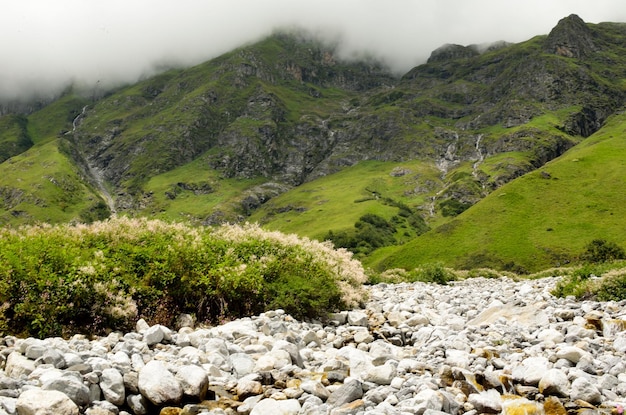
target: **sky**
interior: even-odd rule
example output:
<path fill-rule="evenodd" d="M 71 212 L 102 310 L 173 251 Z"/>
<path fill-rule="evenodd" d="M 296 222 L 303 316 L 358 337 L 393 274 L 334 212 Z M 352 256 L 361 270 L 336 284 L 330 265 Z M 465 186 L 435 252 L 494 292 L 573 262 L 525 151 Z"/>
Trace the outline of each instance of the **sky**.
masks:
<path fill-rule="evenodd" d="M 167 66 L 189 66 L 203 62 L 239 46 L 259 40 L 277 28 L 299 27 L 340 42 L 340 51 L 344 58 L 366 53 L 383 59 L 396 73 L 403 73 L 426 60 L 433 50 L 446 43 L 468 45 L 500 41 L 519 42 L 550 31 L 560 19 L 574 13 L 589 23 L 626 22 L 626 6 L 622 0 L 303 0 L 0 0 L 0 103 L 15 99 L 54 95 L 71 83 L 96 88 L 134 82 Z"/>

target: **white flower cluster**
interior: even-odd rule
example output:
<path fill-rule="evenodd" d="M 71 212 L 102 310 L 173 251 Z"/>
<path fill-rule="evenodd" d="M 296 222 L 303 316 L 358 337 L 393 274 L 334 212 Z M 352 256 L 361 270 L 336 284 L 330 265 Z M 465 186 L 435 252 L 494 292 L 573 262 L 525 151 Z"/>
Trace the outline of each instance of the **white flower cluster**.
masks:
<path fill-rule="evenodd" d="M 252 240 L 266 240 L 284 246 L 298 246 L 312 255 L 314 259 L 326 264 L 328 269 L 332 271 L 342 292 L 343 301 L 350 307 L 358 306 L 365 298 L 365 292 L 362 286 L 368 280 L 361 263 L 353 257 L 351 252 L 343 248 L 335 249 L 330 241 L 321 242 L 292 234 L 285 234 L 280 232 L 264 230 L 257 224 L 247 223 L 243 225 L 224 225 L 218 228 L 213 232 L 214 236 L 230 241 L 239 243 Z"/>

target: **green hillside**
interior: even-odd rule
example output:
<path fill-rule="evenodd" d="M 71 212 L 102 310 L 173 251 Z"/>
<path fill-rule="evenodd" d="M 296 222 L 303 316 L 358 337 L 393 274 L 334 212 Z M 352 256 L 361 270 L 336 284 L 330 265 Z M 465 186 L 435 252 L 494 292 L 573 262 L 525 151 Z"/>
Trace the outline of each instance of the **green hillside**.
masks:
<path fill-rule="evenodd" d="M 376 265 L 380 268 L 399 267 L 412 268 L 422 263 L 438 261 L 457 268 L 489 267 L 531 272 L 575 261 L 585 246 L 593 239 L 604 239 L 626 247 L 626 135 L 626 113 L 612 117 L 602 129 L 559 158 L 495 191 L 483 200 L 450 222 L 436 228 L 398 249 Z"/>
<path fill-rule="evenodd" d="M 54 140 L 41 145 L 38 145 L 0 165 L 0 175 L 3 183 L 10 183 L 10 186 L 0 185 L 0 224 L 19 224 L 32 223 L 35 218 L 39 222 L 55 223 L 72 222 L 89 222 L 107 217 L 108 213 L 103 202 L 84 181 L 79 170 L 59 148 L 58 141 Z"/>
<path fill-rule="evenodd" d="M 574 260 L 578 251 L 593 237 L 621 240 L 619 224 L 621 201 L 617 187 L 622 177 L 618 158 L 609 163 L 616 150 L 607 153 L 605 158 L 578 154 L 600 139 L 613 146 L 626 100 L 626 23 L 587 24 L 574 14 L 559 21 L 551 32 L 516 44 L 498 42 L 488 47 L 445 45 L 432 52 L 427 62 L 398 77 L 376 59 L 344 60 L 334 46 L 301 31 L 279 32 L 194 67 L 173 69 L 133 84 L 87 97 L 72 89 L 35 112 L 0 116 L 0 224 L 88 222 L 116 214 L 188 221 L 196 225 L 260 222 L 264 227 L 332 241 L 355 252 L 365 264 L 383 268 L 439 261 L 457 267 L 487 266 L 519 270 L 532 270 Z M 560 165 L 569 157 L 577 158 L 570 172 Z M 604 185 L 593 186 L 591 173 Z"/>

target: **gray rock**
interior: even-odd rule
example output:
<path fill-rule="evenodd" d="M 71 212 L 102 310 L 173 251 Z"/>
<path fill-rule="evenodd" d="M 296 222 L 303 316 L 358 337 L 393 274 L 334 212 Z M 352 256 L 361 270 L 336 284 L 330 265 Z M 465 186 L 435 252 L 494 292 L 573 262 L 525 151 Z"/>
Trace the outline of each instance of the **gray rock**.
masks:
<path fill-rule="evenodd" d="M 183 313 L 181 313 L 178 317 L 176 321 L 176 329 L 180 330 L 182 328 L 193 328 L 195 325 L 195 320 L 192 315 Z"/>
<path fill-rule="evenodd" d="M 539 392 L 545 395 L 553 395 L 561 397 L 565 397 L 569 396 L 569 391 L 570 383 L 568 377 L 563 371 L 556 369 L 549 369 L 544 375 L 539 382 Z"/>
<path fill-rule="evenodd" d="M 240 400 L 251 396 L 263 394 L 263 388 L 261 383 L 257 380 L 259 376 L 255 375 L 250 375 L 238 380 L 235 390 Z"/>
<path fill-rule="evenodd" d="M 367 382 L 371 382 L 380 385 L 389 385 L 396 375 L 396 366 L 392 364 L 383 364 L 385 365 L 371 367 L 368 369 L 363 377 L 363 381 Z"/>
<path fill-rule="evenodd" d="M 229 361 L 232 366 L 235 375 L 239 378 L 243 377 L 253 372 L 255 368 L 256 363 L 252 357 L 244 353 L 237 353 L 230 355 Z"/>
<path fill-rule="evenodd" d="M 183 390 L 180 383 L 161 361 L 152 360 L 143 367 L 139 373 L 138 382 L 139 392 L 155 405 L 176 404 L 180 402 L 183 396 Z"/>
<path fill-rule="evenodd" d="M 611 390 L 616 387 L 619 383 L 619 381 L 617 377 L 613 375 L 609 374 L 604 374 L 597 379 L 597 385 L 599 390 Z"/>
<path fill-rule="evenodd" d="M 150 328 L 149 324 L 142 318 L 137 321 L 135 330 L 136 330 L 137 333 L 143 333 Z"/>
<path fill-rule="evenodd" d="M 182 386 L 184 395 L 202 400 L 205 398 L 209 385 L 207 373 L 202 367 L 194 365 L 184 365 L 177 368 L 176 377 Z"/>
<path fill-rule="evenodd" d="M 54 390 L 30 389 L 23 392 L 17 400 L 16 408 L 19 415 L 79 415 L 79 408 L 65 393 Z"/>
<path fill-rule="evenodd" d="M 131 370 L 129 371 L 128 371 L 123 374 L 123 378 L 124 386 L 128 393 L 129 392 L 135 394 L 139 393 L 138 386 L 138 372 Z"/>
<path fill-rule="evenodd" d="M 593 404 L 599 404 L 602 400 L 602 396 L 600 392 L 592 382 L 588 379 L 584 377 L 579 377 L 572 382 L 571 387 L 570 395 L 570 399 L 575 400 L 579 399 L 586 402 Z"/>
<path fill-rule="evenodd" d="M 160 343 L 164 340 L 166 333 L 167 329 L 163 326 L 158 324 L 153 326 L 152 326 L 147 329 L 143 332 L 143 340 L 148 346 L 152 346 L 156 344 Z"/>
<path fill-rule="evenodd" d="M 94 401 L 89 409 L 85 413 L 85 415 L 89 413 L 97 415 L 104 415 L 111 414 L 116 415 L 120 413 L 119 408 L 111 402 L 107 401 Z"/>
<path fill-rule="evenodd" d="M 468 402 L 480 413 L 498 413 L 502 411 L 502 402 L 500 397 L 498 393 L 494 390 L 489 391 L 480 393 L 472 394 L 468 395 Z"/>
<path fill-rule="evenodd" d="M 56 368 L 62 368 L 66 367 L 66 361 L 64 356 L 61 352 L 56 349 L 52 348 L 47 348 L 43 354 L 42 359 L 44 363 L 53 365 Z"/>
<path fill-rule="evenodd" d="M 344 312 L 332 313 L 329 316 L 330 323 L 334 324 L 335 325 L 341 325 L 346 324 L 348 315 L 348 311 L 342 311 Z"/>
<path fill-rule="evenodd" d="M 329 398 L 330 394 L 328 390 L 323 384 L 318 381 L 312 380 L 306 380 L 301 383 L 300 388 L 305 392 L 309 394 L 319 398 L 323 401 L 325 401 Z"/>
<path fill-rule="evenodd" d="M 264 354 L 258 362 L 262 362 L 263 358 L 267 359 L 266 364 L 268 366 L 271 361 L 272 367 L 268 370 L 275 369 L 281 369 L 292 364 L 292 359 L 291 355 L 287 350 L 281 349 L 273 349 L 271 352 Z M 296 348 L 291 352 L 297 353 Z"/>
<path fill-rule="evenodd" d="M 32 360 L 35 360 L 41 358 L 48 349 L 48 347 L 43 344 L 39 343 L 35 344 L 33 344 L 26 348 L 24 355 L 28 358 Z"/>
<path fill-rule="evenodd" d="M 328 415 L 328 406 L 324 404 L 319 398 L 313 397 L 309 397 L 302 405 L 299 415 Z M 311 399 L 316 398 L 317 400 Z"/>
<path fill-rule="evenodd" d="M 68 352 L 63 354 L 63 356 L 66 366 L 68 369 L 72 366 L 84 364 L 84 362 L 82 358 L 76 353 L 70 352 Z"/>
<path fill-rule="evenodd" d="M 359 331 L 354 334 L 354 341 L 357 343 L 364 343 L 368 344 L 373 342 L 374 341 L 374 337 L 367 331 Z"/>
<path fill-rule="evenodd" d="M 350 403 L 345 404 L 340 407 L 331 409 L 330 415 L 354 415 L 362 413 L 365 408 L 365 402 L 359 399 Z"/>
<path fill-rule="evenodd" d="M 104 397 L 107 401 L 115 405 L 120 406 L 124 404 L 126 398 L 124 380 L 122 374 L 117 369 L 111 368 L 102 371 L 100 387 Z"/>
<path fill-rule="evenodd" d="M 315 343 L 317 346 L 321 346 L 322 344 L 319 337 L 318 336 L 314 331 L 310 330 L 303 334 L 301 343 L 305 346 L 311 343 Z"/>
<path fill-rule="evenodd" d="M 237 408 L 238 412 L 241 413 L 246 414 L 244 413 L 249 413 L 256 404 L 263 399 L 264 399 L 264 395 L 255 395 L 247 398 L 242 402 L 244 403 Z"/>
<path fill-rule="evenodd" d="M 287 352 L 291 358 L 291 362 L 299 367 L 304 368 L 304 364 L 303 359 L 300 353 L 300 350 L 297 345 L 284 340 L 277 340 L 274 344 L 272 351 L 279 350 L 283 350 Z"/>
<path fill-rule="evenodd" d="M 94 402 L 92 401 L 97 401 L 101 399 L 102 393 L 101 389 L 99 385 L 100 384 L 93 383 L 88 385 L 89 393 L 89 401 Z"/>
<path fill-rule="evenodd" d="M 41 385 L 41 389 L 49 391 L 58 391 L 63 393 L 69 397 L 77 406 L 84 406 L 90 403 L 91 399 L 89 389 L 82 381 L 80 375 L 76 372 L 66 372 L 61 376 L 50 380 Z"/>
<path fill-rule="evenodd" d="M 128 407 L 132 410 L 135 415 L 144 415 L 148 414 L 149 404 L 148 400 L 144 396 L 140 395 L 128 395 L 127 399 L 126 399 Z"/>
<path fill-rule="evenodd" d="M 31 373 L 35 370 L 35 365 L 34 361 L 30 360 L 18 352 L 14 351 L 8 355 L 5 365 L 5 372 L 10 378 L 18 379 Z"/>
<path fill-rule="evenodd" d="M 613 348 L 616 352 L 623 353 L 621 354 L 626 353 L 626 332 L 622 332 L 617 335 L 614 339 L 613 344 Z"/>
<path fill-rule="evenodd" d="M 410 402 L 410 405 L 413 407 L 412 412 L 414 414 L 420 415 L 424 413 L 428 409 L 439 411 L 443 409 L 444 400 L 443 396 L 437 391 L 430 389 L 424 389 L 418 393 L 415 397 L 406 401 L 402 401 L 400 405 L 401 408 L 405 408 L 407 407 L 406 403 Z"/>
<path fill-rule="evenodd" d="M 130 357 L 128 353 L 124 351 L 119 351 L 108 357 L 113 366 L 119 370 L 122 374 L 129 371 L 132 367 L 132 362 Z"/>
<path fill-rule="evenodd" d="M 513 378 L 527 385 L 538 385 L 538 384 L 542 377 L 549 368 L 549 362 L 547 358 L 542 356 L 536 356 L 534 357 L 529 357 L 523 360 L 521 364 L 514 369 L 512 373 Z"/>
<path fill-rule="evenodd" d="M 250 415 L 298 415 L 301 408 L 299 401 L 294 399 L 282 400 L 276 400 L 270 398 L 262 400 L 256 404 L 250 413 Z"/>
<path fill-rule="evenodd" d="M 545 329 L 540 331 L 537 335 L 537 339 L 545 343 L 548 342 L 552 344 L 556 344 L 560 343 L 564 341 L 565 337 L 561 331 L 553 329 Z"/>
<path fill-rule="evenodd" d="M 566 346 L 557 350 L 556 357 L 561 359 L 565 359 L 575 364 L 577 364 L 583 356 L 588 356 L 589 353 L 576 346 Z"/>
<path fill-rule="evenodd" d="M 367 314 L 363 312 L 359 311 L 349 311 L 347 317 L 347 323 L 352 326 L 358 326 L 367 327 L 369 326 L 369 322 Z"/>
<path fill-rule="evenodd" d="M 328 405 L 335 407 L 341 406 L 347 403 L 354 401 L 363 397 L 363 392 L 362 383 L 358 380 L 352 379 L 347 381 L 335 391 L 331 393 L 327 401 Z"/>
<path fill-rule="evenodd" d="M 16 390 L 17 393 L 15 397 L 0 397 L 0 409 L 1 409 L 7 413 L 12 415 L 17 413 L 17 409 L 16 407 L 17 403 L 17 399 L 19 395 L 19 391 Z"/>

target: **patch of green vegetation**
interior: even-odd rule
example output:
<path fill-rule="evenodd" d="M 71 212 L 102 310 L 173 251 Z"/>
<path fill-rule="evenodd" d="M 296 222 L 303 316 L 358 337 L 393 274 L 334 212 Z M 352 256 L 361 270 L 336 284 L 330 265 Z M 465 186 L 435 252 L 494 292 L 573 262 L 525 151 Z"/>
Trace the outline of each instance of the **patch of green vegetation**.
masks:
<path fill-rule="evenodd" d="M 579 257 L 586 264 L 566 274 L 559 282 L 553 291 L 554 295 L 559 297 L 574 296 L 578 298 L 587 298 L 594 297 L 601 301 L 620 301 L 626 299 L 626 271 L 623 267 L 626 254 L 622 247 L 613 242 L 602 239 L 595 239 L 586 245 L 585 249 Z"/>
<path fill-rule="evenodd" d="M 3 178 L 3 183 L 0 187 L 0 224 L 20 224 L 41 222 L 58 223 L 87 220 L 83 216 L 87 211 L 102 202 L 86 184 L 82 179 L 77 169 L 59 149 L 56 141 L 49 141 L 44 144 L 38 145 L 0 165 L 0 174 Z"/>
<path fill-rule="evenodd" d="M 615 242 L 607 241 L 603 239 L 593 239 L 586 247 L 585 252 L 581 255 L 581 259 L 586 262 L 593 263 L 600 263 L 617 260 L 626 259 L 626 254 L 623 248 L 617 245 Z"/>
<path fill-rule="evenodd" d="M 393 269 L 388 269 L 381 273 L 370 273 L 368 284 L 389 283 L 411 283 L 416 282 L 433 283 L 445 285 L 452 281 L 462 279 L 468 277 L 459 272 L 449 268 L 444 267 L 442 263 L 428 263 L 409 271 L 397 268 Z"/>
<path fill-rule="evenodd" d="M 394 236 L 396 229 L 392 224 L 380 216 L 373 214 L 366 214 L 357 221 L 354 226 L 354 230 L 334 232 L 331 230 L 324 236 L 323 240 L 330 240 L 337 248 L 345 248 L 358 255 L 365 255 L 378 248 L 396 244 L 396 240 Z"/>
<path fill-rule="evenodd" d="M 33 113 L 28 116 L 28 132 L 35 144 L 43 143 L 48 140 L 53 140 L 66 133 L 72 131 L 73 127 L 73 122 L 86 106 L 90 104 L 90 100 L 80 96 L 69 90 L 67 93 L 51 104 L 46 106 L 40 110 Z"/>
<path fill-rule="evenodd" d="M 610 119 L 604 128 L 562 156 L 539 169 L 503 186 L 460 215 L 454 221 L 431 230 L 414 241 L 399 248 L 386 259 L 379 262 L 377 266 L 413 268 L 421 263 L 437 261 L 458 268 L 488 267 L 530 272 L 561 265 L 577 260 L 577 254 L 589 238 L 608 239 L 620 245 L 626 244 L 622 228 L 622 219 L 626 214 L 626 197 L 623 191 L 626 185 L 626 143 L 622 138 L 626 122 L 626 116 L 620 114 Z"/>
<path fill-rule="evenodd" d="M 613 261 L 604 263 L 586 264 L 577 268 L 570 269 L 563 273 L 561 278 L 552 292 L 552 294 L 558 297 L 562 297 L 573 296 L 579 299 L 595 299 L 599 301 L 620 301 L 626 299 L 626 270 L 624 261 Z"/>
<path fill-rule="evenodd" d="M 328 245 L 275 232 L 266 232 L 255 226 L 225 226 L 215 229 L 193 227 L 186 224 L 120 217 L 91 225 L 45 225 L 0 230 L 0 334 L 14 334 L 44 337 L 81 333 L 102 334 L 109 330 L 128 330 L 140 316 L 153 323 L 172 325 L 179 312 L 192 313 L 199 322 L 215 322 L 221 319 L 245 316 L 280 307 L 297 318 L 324 316 L 328 312 L 358 305 L 363 299 L 362 284 L 367 279 L 360 264 L 344 251 L 333 250 Z"/>
<path fill-rule="evenodd" d="M 267 181 L 263 178 L 246 179 L 230 178 L 221 177 L 219 172 L 209 167 L 205 159 L 201 157 L 193 162 L 157 176 L 151 178 L 145 186 L 145 189 L 151 196 L 149 205 L 142 211 L 142 215 L 164 220 L 185 220 L 194 223 L 200 223 L 219 210 L 223 220 L 230 218 L 234 221 L 241 210 L 240 199 L 244 191 Z M 194 187 L 207 189 L 207 185 L 211 191 L 194 191 Z"/>
<path fill-rule="evenodd" d="M 397 228 L 396 237 L 403 242 L 423 231 L 423 225 L 417 217 L 422 214 L 421 206 L 427 201 L 429 190 L 427 183 L 438 180 L 439 173 L 432 165 L 417 160 L 406 163 L 397 163 L 366 161 L 345 169 L 339 172 L 302 185 L 269 201 L 249 217 L 250 221 L 258 222 L 267 228 L 289 233 L 296 233 L 314 238 L 323 239 L 331 229 L 334 233 L 352 230 L 356 222 L 365 215 L 370 214 L 376 215 L 391 223 L 402 222 Z M 397 177 L 392 175 L 394 171 L 399 172 Z M 403 236 L 406 231 L 410 236 Z"/>
<path fill-rule="evenodd" d="M 0 117 L 0 163 L 1 163 L 10 158 L 27 150 L 34 144 L 27 130 L 28 120 L 25 116 L 10 115 Z"/>

